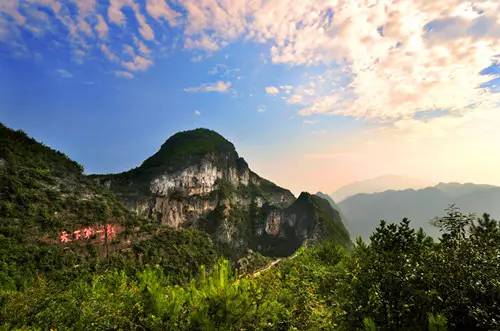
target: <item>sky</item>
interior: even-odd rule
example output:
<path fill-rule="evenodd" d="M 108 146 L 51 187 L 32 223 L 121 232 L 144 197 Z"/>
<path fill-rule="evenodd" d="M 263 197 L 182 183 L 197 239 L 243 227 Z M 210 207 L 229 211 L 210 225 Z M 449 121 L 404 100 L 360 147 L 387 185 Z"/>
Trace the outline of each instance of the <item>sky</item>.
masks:
<path fill-rule="evenodd" d="M 86 173 L 120 172 L 136 166 L 155 152 L 168 137 L 178 131 L 202 127 L 216 130 L 232 142 L 254 171 L 293 192 L 310 191 L 330 192 L 350 182 L 391 174 L 437 182 L 450 181 L 500 184 L 500 10 L 498 0 L 469 1 L 389 0 L 370 1 L 358 0 L 248 0 L 0 0 L 0 122 L 15 129 L 21 129 L 45 144 L 62 151 L 84 166 Z"/>

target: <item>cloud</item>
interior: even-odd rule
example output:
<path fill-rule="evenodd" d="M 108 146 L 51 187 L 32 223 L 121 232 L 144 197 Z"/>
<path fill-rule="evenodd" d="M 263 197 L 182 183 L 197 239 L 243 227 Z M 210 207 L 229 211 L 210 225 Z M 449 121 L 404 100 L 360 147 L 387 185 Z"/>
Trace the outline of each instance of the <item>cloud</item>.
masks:
<path fill-rule="evenodd" d="M 118 64 L 122 67 L 128 71 L 145 71 L 150 68 L 153 64 L 152 60 L 145 56 L 136 54 L 135 49 L 131 45 L 125 44 L 123 46 L 122 54 L 126 54 L 129 59 L 123 60 L 105 44 L 101 44 L 100 49 L 101 51 L 109 61 L 114 62 Z M 142 47 L 147 48 L 142 52 L 148 52 L 147 46 L 139 46 L 139 51 Z"/>
<path fill-rule="evenodd" d="M 223 64 L 217 64 L 211 68 L 208 72 L 209 75 L 216 75 L 222 77 L 226 77 L 237 78 L 241 76 L 238 76 L 240 69 L 238 68 L 232 68 L 227 65 Z"/>
<path fill-rule="evenodd" d="M 141 11 L 140 7 L 135 1 L 131 0 L 110 0 L 110 5 L 108 8 L 108 16 L 110 21 L 115 24 L 120 26 L 124 26 L 126 22 L 126 18 L 123 12 L 123 8 L 126 7 L 130 8 L 132 11 L 138 24 L 140 34 L 144 39 L 149 40 L 154 40 L 154 31 L 147 22 L 145 17 Z"/>
<path fill-rule="evenodd" d="M 219 43 L 217 41 L 206 35 L 203 35 L 202 37 L 195 39 L 189 37 L 186 39 L 184 44 L 185 48 L 192 49 L 202 49 L 208 51 L 213 52 L 217 51 L 220 47 Z"/>
<path fill-rule="evenodd" d="M 213 92 L 224 93 L 228 92 L 231 88 L 232 85 L 231 82 L 221 81 L 216 81 L 218 82 L 210 83 L 202 84 L 202 85 L 195 87 L 189 87 L 184 89 L 185 92 L 192 93 L 200 93 Z"/>
<path fill-rule="evenodd" d="M 122 78 L 129 79 L 129 80 L 134 78 L 134 75 L 132 73 L 125 71 L 114 71 L 115 76 L 118 77 Z"/>
<path fill-rule="evenodd" d="M 98 34 L 101 39 L 106 39 L 108 35 L 109 31 L 109 28 L 103 16 L 102 15 L 98 15 L 97 18 L 97 22 L 95 26 L 95 28 Z"/>
<path fill-rule="evenodd" d="M 201 116 L 201 112 L 199 110 L 195 110 L 194 113 L 194 115 L 199 116 Z"/>
<path fill-rule="evenodd" d="M 293 94 L 287 99 L 287 103 L 292 104 L 297 104 L 302 103 L 303 99 L 303 96 L 299 94 Z"/>
<path fill-rule="evenodd" d="M 220 47 L 239 38 L 244 38 L 269 45 L 272 62 L 294 65 L 321 64 L 343 68 L 350 81 L 341 86 L 321 91 L 313 99 L 298 92 L 288 99 L 289 103 L 305 103 L 299 114 L 305 116 L 316 114 L 334 114 L 362 118 L 392 121 L 411 116 L 416 112 L 431 109 L 446 109 L 458 113 L 472 104 L 486 104 L 496 97 L 479 87 L 489 79 L 478 74 L 483 69 L 491 64 L 500 47 L 499 28 L 500 5 L 497 1 L 487 0 L 472 4 L 456 0 L 447 0 L 436 3 L 409 0 L 367 3 L 362 0 L 350 1 L 303 0 L 291 6 L 287 0 L 278 0 L 266 2 L 208 2 L 186 1 L 188 22 L 185 33 L 190 39 L 189 47 L 204 48 L 200 39 L 209 37 Z"/>
<path fill-rule="evenodd" d="M 147 0 L 146 5 L 146 9 L 148 14 L 152 17 L 157 20 L 163 19 L 167 21 L 171 26 L 176 26 L 178 18 L 180 17 L 180 13 L 179 13 L 174 10 L 167 4 L 165 0 Z"/>
<path fill-rule="evenodd" d="M 17 23 L 17 24 L 21 25 L 25 24 L 26 20 L 26 19 L 19 11 L 19 5 L 17 0 L 2 0 L 0 3 L 0 13 L 4 12 L 3 13 L 13 18 Z"/>
<path fill-rule="evenodd" d="M 119 0 L 110 0 L 110 5 L 108 8 L 107 14 L 110 21 L 113 23 L 122 26 L 125 22 L 125 17 L 122 11 L 122 7 L 127 3 L 127 1 Z"/>
<path fill-rule="evenodd" d="M 23 29 L 39 37 L 46 35 L 60 43 L 67 42 L 75 60 L 80 63 L 97 49 L 119 70 L 144 71 L 152 67 L 157 52 L 164 47 L 164 38 L 172 32 L 172 28 L 182 36 L 179 42 L 187 49 L 201 52 L 196 59 L 202 59 L 234 42 L 243 41 L 261 44 L 267 51 L 271 62 L 294 66 L 326 68 L 324 72 L 297 86 L 272 86 L 270 95 L 276 95 L 278 90 L 289 105 L 300 105 L 299 114 L 306 117 L 315 114 L 336 115 L 392 122 L 413 117 L 415 113 L 439 109 L 446 110 L 450 116 L 485 107 L 498 99 L 497 88 L 488 87 L 488 82 L 495 82 L 498 75 L 478 73 L 496 62 L 500 45 L 500 3 L 495 0 L 484 0 L 472 3 L 459 0 L 426 1 L 394 0 L 373 2 L 365 0 L 304 0 L 296 2 L 291 6 L 289 0 L 253 1 L 184 0 L 180 1 L 152 0 L 112 0 L 105 2 L 89 0 L 58 1 L 54 0 L 1 0 L 0 5 L 0 41 L 9 43 L 13 53 L 28 53 L 28 41 L 23 39 Z M 121 53 L 123 45 L 129 45 L 134 52 Z"/>
<path fill-rule="evenodd" d="M 120 60 L 120 58 L 115 54 L 111 50 L 107 45 L 101 43 L 100 48 L 101 51 L 109 61 L 114 62 L 119 62 Z"/>
<path fill-rule="evenodd" d="M 145 57 L 139 55 L 135 55 L 132 59 L 131 61 L 126 61 L 122 62 L 123 67 L 124 67 L 130 71 L 144 71 L 148 69 L 149 67 L 153 65 L 153 62 L 149 59 Z"/>
<path fill-rule="evenodd" d="M 281 85 L 279 88 L 287 94 L 290 94 L 293 90 L 293 86 L 291 85 Z"/>
<path fill-rule="evenodd" d="M 143 42 L 138 38 L 134 36 L 134 42 L 139 53 L 143 54 L 144 55 L 148 55 L 151 53 L 151 49 Z"/>
<path fill-rule="evenodd" d="M 270 95 L 274 95 L 272 96 L 279 94 L 279 92 L 280 92 L 278 87 L 272 86 L 268 86 L 266 87 L 265 88 L 265 92 Z"/>
<path fill-rule="evenodd" d="M 265 106 L 263 105 L 259 105 L 257 108 L 257 112 L 262 113 L 262 112 L 266 112 L 267 110 Z"/>
<path fill-rule="evenodd" d="M 55 71 L 58 76 L 62 78 L 72 78 L 73 76 L 73 74 L 65 69 L 56 69 Z"/>

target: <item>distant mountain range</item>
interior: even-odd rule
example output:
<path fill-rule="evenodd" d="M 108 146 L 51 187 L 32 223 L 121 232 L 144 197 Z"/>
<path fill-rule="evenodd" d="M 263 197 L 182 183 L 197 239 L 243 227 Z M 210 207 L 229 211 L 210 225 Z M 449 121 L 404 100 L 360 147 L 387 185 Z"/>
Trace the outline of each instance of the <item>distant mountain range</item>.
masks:
<path fill-rule="evenodd" d="M 393 175 L 385 175 L 374 178 L 359 181 L 343 186 L 331 194 L 331 196 L 337 203 L 351 196 L 361 193 L 370 193 L 383 192 L 389 190 L 400 190 L 413 188 L 416 189 L 424 188 L 430 186 L 435 183 L 419 179 Z"/>
<path fill-rule="evenodd" d="M 496 219 L 500 218 L 500 187 L 488 185 L 481 185 L 469 183 L 464 184 L 456 183 L 440 183 L 437 185 L 421 189 L 390 190 L 382 192 L 367 194 L 359 194 L 349 197 L 337 204 L 347 222 L 350 231 L 353 238 L 360 236 L 367 240 L 381 219 L 391 222 L 399 221 L 405 217 L 411 219 L 413 227 L 422 227 L 428 235 L 438 236 L 438 229 L 429 223 L 432 219 L 445 213 L 445 209 L 454 204 L 463 212 L 480 214 L 487 213 Z"/>

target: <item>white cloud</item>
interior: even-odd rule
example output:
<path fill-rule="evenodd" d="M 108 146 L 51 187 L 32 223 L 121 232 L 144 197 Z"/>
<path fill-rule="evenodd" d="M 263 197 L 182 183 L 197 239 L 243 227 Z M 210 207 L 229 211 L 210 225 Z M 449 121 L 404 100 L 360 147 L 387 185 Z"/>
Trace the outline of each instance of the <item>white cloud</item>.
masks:
<path fill-rule="evenodd" d="M 107 45 L 101 43 L 100 48 L 101 51 L 109 61 L 114 62 L 119 62 L 119 57 L 115 54 L 113 52 Z"/>
<path fill-rule="evenodd" d="M 180 14 L 174 10 L 169 6 L 165 0 L 147 0 L 146 5 L 146 10 L 149 15 L 157 20 L 164 19 L 172 26 L 177 25 L 177 21 L 180 16 Z"/>
<path fill-rule="evenodd" d="M 224 93 L 228 92 L 231 88 L 232 85 L 231 82 L 221 81 L 216 81 L 218 82 L 210 83 L 202 84 L 202 85 L 194 87 L 189 87 L 184 89 L 185 92 L 193 93 L 197 93 L 214 92 Z"/>
<path fill-rule="evenodd" d="M 452 115 L 483 107 L 496 101 L 499 97 L 481 86 L 495 76 L 479 75 L 480 71 L 494 62 L 500 48 L 500 3 L 495 0 L 484 0 L 471 3 L 459 0 L 426 1 L 398 0 L 373 1 L 369 0 L 302 0 L 290 5 L 289 0 L 260 1 L 229 0 L 185 0 L 181 1 L 151 0 L 113 0 L 103 3 L 92 0 L 1 0 L 0 5 L 0 40 L 11 43 L 13 52 L 26 49 L 21 32 L 24 28 L 37 36 L 54 33 L 58 26 L 63 26 L 75 61 L 80 62 L 95 48 L 99 48 L 107 59 L 122 70 L 141 71 L 149 69 L 153 64 L 155 53 L 165 39 L 155 38 L 165 35 L 164 24 L 149 25 L 154 20 L 167 22 L 182 33 L 184 47 L 209 55 L 232 42 L 239 40 L 261 43 L 269 49 L 267 57 L 274 63 L 282 63 L 290 66 L 320 64 L 339 73 L 338 77 L 325 73 L 309 80 L 316 86 L 269 86 L 265 92 L 275 96 L 279 91 L 288 103 L 302 105 L 298 113 L 304 116 L 315 114 L 331 114 L 387 121 L 396 121 L 430 109 L 446 109 Z M 133 48 L 133 52 L 119 53 L 125 43 Z M 125 12 L 129 12 L 137 25 L 128 24 Z M 95 39 L 103 41 L 113 40 L 113 50 Z"/>
<path fill-rule="evenodd" d="M 195 39 L 188 37 L 185 41 L 184 46 L 189 49 L 202 49 L 208 51 L 213 52 L 217 51 L 220 47 L 219 43 L 210 37 L 206 35 L 203 35 L 202 37 Z"/>
<path fill-rule="evenodd" d="M 134 36 L 134 42 L 139 52 L 143 55 L 148 55 L 151 53 L 151 49 L 143 42 L 138 38 Z"/>
<path fill-rule="evenodd" d="M 240 79 L 240 75 L 239 77 L 238 74 L 241 70 L 238 68 L 234 68 L 227 66 L 229 65 L 221 64 L 219 63 L 212 67 L 208 72 L 209 75 L 214 75 L 222 77 L 229 77 L 233 78 Z"/>
<path fill-rule="evenodd" d="M 201 112 L 199 110 L 195 110 L 194 113 L 196 116 L 201 116 Z"/>
<path fill-rule="evenodd" d="M 122 9 L 128 1 L 120 0 L 110 0 L 110 5 L 107 12 L 109 20 L 113 23 L 122 26 L 125 22 L 125 17 L 122 11 Z"/>
<path fill-rule="evenodd" d="M 109 28 L 103 16 L 102 15 L 98 15 L 97 18 L 97 22 L 95 26 L 95 28 L 98 34 L 101 39 L 106 39 L 108 35 L 109 31 Z"/>
<path fill-rule="evenodd" d="M 303 96 L 299 94 L 293 94 L 287 99 L 287 103 L 292 104 L 297 104 L 302 103 L 303 99 Z"/>
<path fill-rule="evenodd" d="M 426 109 L 449 109 L 453 112 L 463 110 L 470 104 L 487 103 L 496 97 L 478 87 L 492 77 L 478 75 L 480 71 L 491 64 L 500 47 L 500 4 L 493 0 L 487 0 L 472 4 L 457 0 L 446 0 L 433 3 L 411 0 L 374 2 L 362 0 L 307 0 L 295 2 L 293 6 L 286 0 L 248 3 L 244 1 L 218 2 L 192 0 L 184 3 L 188 14 L 188 23 L 185 34 L 190 38 L 189 47 L 205 48 L 201 40 L 208 37 L 219 47 L 238 38 L 245 38 L 271 45 L 270 50 L 272 62 L 294 65 L 321 63 L 340 66 L 352 80 L 341 87 L 336 87 L 308 99 L 300 114 L 332 114 L 394 121 Z M 291 103 L 305 102 L 304 94 L 296 94 L 287 100 Z"/>
<path fill-rule="evenodd" d="M 144 71 L 148 69 L 149 67 L 153 65 L 153 61 L 145 57 L 139 55 L 135 55 L 130 61 L 123 61 L 122 63 L 123 67 L 130 71 Z"/>
<path fill-rule="evenodd" d="M 145 17 L 141 11 L 140 6 L 133 0 L 110 0 L 110 5 L 108 8 L 108 17 L 111 22 L 120 26 L 124 26 L 126 21 L 126 17 L 123 13 L 123 8 L 128 7 L 133 10 L 134 15 L 139 27 L 139 31 L 142 37 L 147 40 L 154 40 L 154 32 L 150 25 L 147 22 Z"/>
<path fill-rule="evenodd" d="M 293 86 L 291 85 L 281 85 L 279 88 L 287 94 L 290 94 L 293 90 Z"/>
<path fill-rule="evenodd" d="M 1 1 L 0 2 L 0 13 L 4 12 L 3 13 L 13 18 L 17 23 L 17 24 L 22 25 L 26 22 L 26 18 L 19 12 L 19 5 L 17 0 L 3 0 Z"/>
<path fill-rule="evenodd" d="M 259 105 L 257 109 L 257 112 L 262 113 L 262 112 L 266 112 L 267 110 L 265 106 L 263 105 Z"/>
<path fill-rule="evenodd" d="M 279 88 L 278 88 L 274 86 L 269 86 L 265 87 L 265 92 L 270 95 L 274 95 L 272 96 L 279 94 Z"/>
<path fill-rule="evenodd" d="M 67 70 L 65 69 L 56 69 L 55 71 L 58 76 L 62 78 L 72 78 L 73 76 L 73 74 Z"/>
<path fill-rule="evenodd" d="M 125 71 L 114 71 L 115 76 L 122 78 L 129 79 L 129 80 L 134 78 L 134 75 L 132 73 Z"/>

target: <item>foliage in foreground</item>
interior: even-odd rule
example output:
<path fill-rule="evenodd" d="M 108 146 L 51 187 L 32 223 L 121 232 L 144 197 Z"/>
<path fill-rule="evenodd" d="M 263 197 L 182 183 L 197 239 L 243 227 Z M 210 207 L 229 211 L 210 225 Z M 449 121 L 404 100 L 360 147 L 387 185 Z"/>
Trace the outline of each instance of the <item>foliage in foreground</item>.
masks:
<path fill-rule="evenodd" d="M 89 279 L 78 279 L 65 286 L 42 277 L 32 286 L 22 291 L 3 289 L 0 299 L 0 316 L 5 328 L 38 327 L 44 329 L 57 328 L 94 329 L 265 330 L 448 330 L 499 330 L 500 324 L 500 224 L 486 215 L 478 219 L 451 208 L 446 217 L 437 220 L 436 224 L 442 232 L 442 237 L 436 243 L 421 231 L 414 231 L 406 219 L 398 224 L 381 223 L 371 237 L 370 245 L 359 240 L 350 253 L 328 241 L 316 247 L 303 248 L 294 255 L 264 272 L 238 276 L 227 261 L 221 260 L 208 272 L 202 267 L 195 278 L 178 285 L 171 281 L 172 275 L 165 268 L 147 267 L 130 274 L 116 268 L 96 274 Z"/>

